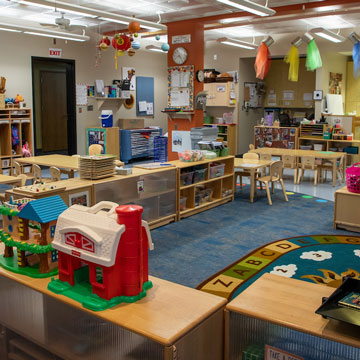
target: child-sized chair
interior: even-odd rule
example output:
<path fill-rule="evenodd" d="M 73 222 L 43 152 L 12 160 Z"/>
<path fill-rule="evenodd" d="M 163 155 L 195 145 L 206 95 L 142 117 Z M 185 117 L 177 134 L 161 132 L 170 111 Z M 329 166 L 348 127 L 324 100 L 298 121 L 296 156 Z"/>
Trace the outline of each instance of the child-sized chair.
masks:
<path fill-rule="evenodd" d="M 284 155 L 282 156 L 283 168 L 295 169 L 294 170 L 294 184 L 298 183 L 297 182 L 298 169 L 297 164 L 296 157 L 291 155 Z"/>
<path fill-rule="evenodd" d="M 60 169 L 56 168 L 58 167 L 51 166 L 49 170 L 50 170 L 51 180 L 52 181 L 60 181 L 61 179 L 61 173 Z"/>
<path fill-rule="evenodd" d="M 97 155 L 102 154 L 103 150 L 103 149 L 102 145 L 98 144 L 94 144 L 90 145 L 88 149 L 89 155 Z"/>
<path fill-rule="evenodd" d="M 242 190 L 242 177 L 244 176 L 248 177 L 251 176 L 250 172 L 248 171 L 239 170 L 235 169 L 234 172 L 234 183 L 235 181 L 234 188 L 236 192 L 237 177 L 239 176 L 240 180 L 240 187 Z M 257 160 L 259 159 L 259 155 L 255 153 L 246 153 L 244 154 L 243 155 L 243 159 Z"/>
<path fill-rule="evenodd" d="M 41 169 L 39 165 L 35 164 L 33 166 L 33 172 L 35 179 L 35 183 L 43 183 L 52 181 L 51 178 L 44 178 L 42 175 Z"/>
<path fill-rule="evenodd" d="M 271 181 L 272 185 L 272 192 L 274 192 L 274 182 L 280 182 L 286 202 L 288 202 L 288 200 L 283 180 L 283 165 L 282 161 L 276 161 L 270 164 L 269 176 L 259 177 L 257 180 L 260 182 L 265 184 L 269 205 L 272 205 L 272 202 L 270 192 L 269 184 Z"/>
<path fill-rule="evenodd" d="M 35 178 L 33 173 L 25 173 L 24 171 L 24 167 L 19 162 L 15 161 L 14 160 L 15 175 L 17 176 L 21 174 L 24 174 L 27 178 L 27 180 L 31 180 L 31 182 L 33 182 Z"/>
<path fill-rule="evenodd" d="M 318 178 L 318 164 L 317 166 L 315 157 L 306 156 L 302 156 L 301 158 L 301 162 L 298 177 L 298 185 L 303 179 L 305 170 L 313 170 L 314 172 L 314 186 L 318 185 L 317 184 Z"/>
<path fill-rule="evenodd" d="M 336 163 L 336 180 L 340 179 L 339 180 L 340 184 L 345 182 L 344 174 L 343 169 L 344 165 L 344 161 L 347 155 L 343 155 Z M 320 172 L 319 177 L 320 175 L 320 181 L 323 182 L 325 177 L 325 182 L 327 179 L 327 173 L 328 171 L 332 172 L 333 168 L 333 165 L 331 161 L 325 160 L 319 167 Z"/>

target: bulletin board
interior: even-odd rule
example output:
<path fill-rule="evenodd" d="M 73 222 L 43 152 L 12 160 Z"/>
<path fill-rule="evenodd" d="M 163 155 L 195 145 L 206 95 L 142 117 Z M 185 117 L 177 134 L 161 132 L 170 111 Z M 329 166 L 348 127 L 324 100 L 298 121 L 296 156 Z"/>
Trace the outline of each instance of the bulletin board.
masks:
<path fill-rule="evenodd" d="M 255 148 L 269 147 L 276 148 L 296 149 L 297 147 L 298 136 L 297 135 L 297 128 L 275 127 L 268 127 L 256 126 L 255 129 Z"/>
<path fill-rule="evenodd" d="M 154 104 L 154 77 L 148 77 L 136 76 L 136 116 L 154 116 L 155 109 Z M 145 101 L 146 103 L 145 108 L 143 107 Z"/>
<path fill-rule="evenodd" d="M 88 150 L 90 145 L 97 144 L 103 145 L 102 146 L 104 150 L 104 153 L 106 153 L 106 129 L 92 128 L 87 128 L 87 152 Z"/>
<path fill-rule="evenodd" d="M 177 66 L 168 68 L 168 108 L 179 108 L 183 111 L 194 111 L 194 68 L 193 64 L 188 66 Z"/>

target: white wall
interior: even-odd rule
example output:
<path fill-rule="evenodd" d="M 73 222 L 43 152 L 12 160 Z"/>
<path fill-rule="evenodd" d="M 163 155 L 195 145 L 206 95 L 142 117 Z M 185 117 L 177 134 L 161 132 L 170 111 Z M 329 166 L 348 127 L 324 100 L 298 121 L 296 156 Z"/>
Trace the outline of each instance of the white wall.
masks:
<path fill-rule="evenodd" d="M 0 32 L 0 48 L 2 49 L 0 57 L 0 75 L 7 78 L 6 91 L 6 97 L 15 97 L 18 92 L 23 96 L 28 107 L 32 108 L 32 91 L 31 56 L 48 57 L 49 46 L 63 49 L 63 59 L 75 59 L 76 77 L 76 82 L 93 85 L 95 79 L 103 79 L 106 84 L 110 84 L 112 80 L 121 78 L 121 66 L 135 66 L 137 76 L 150 76 L 155 78 L 155 111 L 154 118 L 146 120 L 145 125 L 159 125 L 167 132 L 167 116 L 160 111 L 167 105 L 167 55 L 159 53 L 153 53 L 141 50 L 132 57 L 126 56 L 118 58 L 118 70 L 115 72 L 114 51 L 110 49 L 103 53 L 101 64 L 95 69 L 96 46 L 92 41 L 86 43 L 58 40 L 56 45 L 53 44 L 52 39 L 14 33 Z M 86 106 L 82 106 L 82 113 L 79 113 L 79 107 L 77 107 L 77 148 L 79 154 L 84 154 L 86 150 L 85 128 L 94 125 L 100 125 L 98 118 L 100 113 L 97 109 L 97 104 L 91 99 L 88 104 L 94 104 L 94 111 L 88 112 Z M 106 109 L 112 109 L 115 113 L 114 119 L 123 118 L 136 118 L 135 105 L 132 110 L 127 110 L 123 107 L 106 107 Z"/>

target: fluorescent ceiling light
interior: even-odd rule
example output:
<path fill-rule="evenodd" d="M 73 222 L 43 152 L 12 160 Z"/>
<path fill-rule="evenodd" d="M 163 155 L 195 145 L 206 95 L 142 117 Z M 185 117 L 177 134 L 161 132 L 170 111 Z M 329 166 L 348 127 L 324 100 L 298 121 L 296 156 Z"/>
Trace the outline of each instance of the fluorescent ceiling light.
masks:
<path fill-rule="evenodd" d="M 19 30 L 7 28 L 4 28 L 0 27 L 0 31 L 16 32 L 22 32 Z"/>
<path fill-rule="evenodd" d="M 111 22 L 118 23 L 126 25 L 130 24 L 129 23 L 128 21 L 124 21 L 115 19 L 100 17 L 98 18 L 101 20 L 107 21 Z"/>
<path fill-rule="evenodd" d="M 254 50 L 258 47 L 254 44 L 250 43 L 234 39 L 226 38 L 221 38 L 216 40 L 222 44 L 223 44 L 231 46 L 238 47 L 250 50 Z"/>
<path fill-rule="evenodd" d="M 83 42 L 89 40 L 89 38 L 85 36 L 82 36 L 78 38 L 70 37 L 59 35 L 51 34 L 36 32 L 24 31 L 24 34 L 34 35 L 38 36 L 54 38 L 61 39 L 69 40 L 74 41 L 78 41 Z"/>
<path fill-rule="evenodd" d="M 226 0 L 215 0 L 222 3 L 239 9 L 248 12 L 261 16 L 268 16 L 273 15 L 277 12 L 276 11 L 272 9 L 253 2 L 246 0 L 232 0 L 234 1 Z"/>
<path fill-rule="evenodd" d="M 312 33 L 328 40 L 333 42 L 338 43 L 345 41 L 345 38 L 335 33 L 323 28 L 314 28 L 316 29 L 312 29 L 311 32 Z"/>
<path fill-rule="evenodd" d="M 150 45 L 146 46 L 146 49 L 152 51 L 164 53 L 167 53 L 167 51 L 164 51 L 160 48 L 153 45 Z"/>
<path fill-rule="evenodd" d="M 228 18 L 222 19 L 221 18 L 220 23 L 226 24 L 236 22 L 244 22 L 251 19 L 251 17 L 247 17 L 243 16 L 245 17 L 240 17 Z"/>

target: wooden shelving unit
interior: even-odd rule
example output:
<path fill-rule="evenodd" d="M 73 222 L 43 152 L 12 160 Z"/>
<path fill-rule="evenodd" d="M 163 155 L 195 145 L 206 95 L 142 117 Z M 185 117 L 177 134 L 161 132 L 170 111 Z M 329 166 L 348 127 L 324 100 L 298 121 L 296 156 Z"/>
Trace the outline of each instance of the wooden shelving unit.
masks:
<path fill-rule="evenodd" d="M 31 109 L 25 108 L 10 108 L 8 109 L 0 109 L 0 173 L 7 175 L 13 175 L 14 160 L 19 157 L 22 157 L 22 146 L 27 142 L 32 153 L 33 151 L 33 145 Z M 15 146 L 12 145 L 11 130 L 12 126 L 16 126 L 20 143 Z"/>
<path fill-rule="evenodd" d="M 178 160 L 169 162 L 177 166 L 177 191 L 177 214 L 178 220 L 198 213 L 234 200 L 234 156 L 227 156 L 214 159 L 196 162 L 183 162 Z M 204 179 L 194 183 L 184 184 L 181 180 L 183 174 L 199 171 L 203 173 Z M 186 197 L 186 205 L 184 209 L 180 209 L 180 199 Z M 210 196 L 202 198 L 200 194 L 203 190 L 211 192 Z M 213 164 L 219 165 L 218 172 L 211 169 Z M 223 164 L 224 172 L 220 171 Z M 202 170 L 206 170 L 204 174 Z"/>
<path fill-rule="evenodd" d="M 318 139 L 318 138 L 322 139 L 325 131 L 327 130 L 328 126 L 327 124 L 301 124 L 300 127 L 300 138 L 313 138 Z"/>
<path fill-rule="evenodd" d="M 218 136 L 222 141 L 226 143 L 226 144 L 229 149 L 229 155 L 235 155 L 236 151 L 236 133 L 237 125 L 235 124 L 204 124 L 202 125 L 208 127 L 217 126 L 218 128 Z"/>

